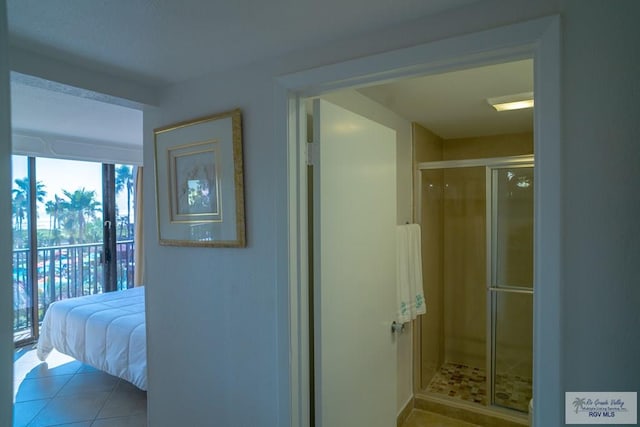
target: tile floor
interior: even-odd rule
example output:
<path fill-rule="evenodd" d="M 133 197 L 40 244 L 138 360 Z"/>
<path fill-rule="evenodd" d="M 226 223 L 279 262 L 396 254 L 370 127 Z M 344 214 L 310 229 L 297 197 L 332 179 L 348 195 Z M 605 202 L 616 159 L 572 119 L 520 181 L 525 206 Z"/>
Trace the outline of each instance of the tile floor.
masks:
<path fill-rule="evenodd" d="M 146 393 L 127 382 L 86 365 L 55 351 L 43 362 L 37 360 L 34 347 L 26 347 L 16 351 L 14 358 L 14 427 L 146 427 Z M 438 372 L 429 386 L 429 391 L 446 394 L 451 397 L 469 400 L 484 404 L 484 371 L 459 365 L 447 364 Z M 414 408 L 402 427 L 473 427 L 478 426 L 439 414 Z M 527 392 L 527 382 L 523 380 L 519 385 L 523 390 L 523 397 Z M 512 394 L 510 389 L 501 391 Z"/>
<path fill-rule="evenodd" d="M 426 391 L 443 395 L 454 398 L 485 405 L 487 401 L 485 370 L 452 363 L 444 363 L 427 387 Z M 528 412 L 528 403 L 532 396 L 532 389 L 531 380 L 511 375 L 497 375 L 495 386 L 496 394 L 495 401 L 498 405 L 524 412 Z"/>
<path fill-rule="evenodd" d="M 32 346 L 16 350 L 14 357 L 14 427 L 43 427 L 47 426 L 74 427 L 146 427 L 146 393 L 125 381 L 83 364 L 67 356 L 53 351 L 45 363 L 38 360 Z"/>
<path fill-rule="evenodd" d="M 436 373 L 427 387 L 428 392 L 444 395 L 449 397 L 486 405 L 486 377 L 484 371 L 478 368 L 473 368 L 462 365 L 450 363 L 444 363 Z"/>
<path fill-rule="evenodd" d="M 418 409 L 413 409 L 402 427 L 481 427 L 478 425 L 469 423 L 439 414 Z"/>

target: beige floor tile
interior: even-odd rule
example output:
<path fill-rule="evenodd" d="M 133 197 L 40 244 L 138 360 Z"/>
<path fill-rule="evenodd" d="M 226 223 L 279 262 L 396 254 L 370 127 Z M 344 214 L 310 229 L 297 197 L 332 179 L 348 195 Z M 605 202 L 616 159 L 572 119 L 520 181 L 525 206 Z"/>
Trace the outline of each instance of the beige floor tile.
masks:
<path fill-rule="evenodd" d="M 109 396 L 110 392 L 89 392 L 80 395 L 64 396 L 60 396 L 51 400 L 45 407 L 35 418 L 30 425 L 33 427 L 41 427 L 72 423 L 93 421 Z"/>
<path fill-rule="evenodd" d="M 93 422 L 92 427 L 147 427 L 147 422 L 146 415 L 136 415 L 132 416 L 111 418 L 98 419 Z"/>
<path fill-rule="evenodd" d="M 146 427 L 146 393 L 129 383 L 86 365 L 55 351 L 43 363 L 37 359 L 34 348 L 17 349 L 15 356 L 14 385 L 14 427 L 42 427 L 46 426 L 67 427 Z"/>
<path fill-rule="evenodd" d="M 97 372 L 79 373 L 73 376 L 59 391 L 58 396 L 67 396 L 77 394 L 81 394 L 89 392 L 112 392 L 120 380 L 118 378 L 103 372 Z"/>
<path fill-rule="evenodd" d="M 49 401 L 49 399 L 42 400 L 34 400 L 23 402 L 19 402 L 14 404 L 14 422 L 13 427 L 26 427 L 35 417 L 46 405 Z"/>
<path fill-rule="evenodd" d="M 57 376 L 53 376 L 38 378 L 26 379 L 21 382 L 14 391 L 15 395 L 14 402 L 22 402 L 34 400 L 53 398 L 73 377 L 73 375 L 59 375 Z"/>
<path fill-rule="evenodd" d="M 435 413 L 414 409 L 409 416 L 403 427 L 479 427 L 479 426 Z"/>
<path fill-rule="evenodd" d="M 108 418 L 128 416 L 139 415 L 146 415 L 147 407 L 147 398 L 146 393 L 131 386 L 132 389 L 121 387 L 119 383 L 118 387 L 105 404 L 98 415 L 98 418 Z"/>

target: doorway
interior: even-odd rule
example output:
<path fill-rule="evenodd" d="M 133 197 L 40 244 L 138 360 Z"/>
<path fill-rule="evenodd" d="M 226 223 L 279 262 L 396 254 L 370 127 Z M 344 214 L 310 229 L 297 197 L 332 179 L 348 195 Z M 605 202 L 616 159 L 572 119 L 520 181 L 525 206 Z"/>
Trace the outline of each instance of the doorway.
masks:
<path fill-rule="evenodd" d="M 294 255 L 284 273 L 289 279 L 290 316 L 287 320 L 290 330 L 291 372 L 291 405 L 293 425 L 309 426 L 309 380 L 310 376 L 308 359 L 309 337 L 307 333 L 310 319 L 302 307 L 308 306 L 308 237 L 305 232 L 308 215 L 306 200 L 306 136 L 304 130 L 304 113 L 301 100 L 337 89 L 439 72 L 458 68 L 530 57 L 536 61 L 536 103 L 545 113 L 536 116 L 534 127 L 536 131 L 536 180 L 536 253 L 543 251 L 549 256 L 536 258 L 534 269 L 536 280 L 534 311 L 540 310 L 537 301 L 548 298 L 551 302 L 546 304 L 544 317 L 535 316 L 536 329 L 534 363 L 535 384 L 551 392 L 539 397 L 550 418 L 561 411 L 557 373 L 554 368 L 536 369 L 542 362 L 556 366 L 559 359 L 559 335 L 555 328 L 559 314 L 559 297 L 556 292 L 558 282 L 559 243 L 555 237 L 559 231 L 559 173 L 558 64 L 558 21 L 550 18 L 537 21 L 531 25 L 521 24 L 448 40 L 444 43 L 436 42 L 398 53 L 377 55 L 376 62 L 366 58 L 280 78 L 277 95 L 283 108 L 279 112 L 277 133 L 289 141 L 290 167 L 288 173 L 289 203 L 289 252 Z M 501 43 L 508 43 L 511 49 L 500 49 Z"/>
<path fill-rule="evenodd" d="M 40 323 L 49 304 L 62 299 L 134 287 L 135 274 L 134 239 L 136 201 L 136 176 L 142 161 L 142 112 L 138 106 L 126 106 L 124 101 L 35 77 L 13 72 L 11 76 L 12 128 L 12 208 L 13 322 L 14 344 L 22 346 L 38 339 Z"/>

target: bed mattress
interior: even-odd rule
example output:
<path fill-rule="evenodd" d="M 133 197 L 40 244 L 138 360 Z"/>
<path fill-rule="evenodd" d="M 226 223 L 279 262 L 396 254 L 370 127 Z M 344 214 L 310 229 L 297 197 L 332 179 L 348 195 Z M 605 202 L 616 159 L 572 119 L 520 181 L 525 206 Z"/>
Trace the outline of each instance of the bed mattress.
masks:
<path fill-rule="evenodd" d="M 126 290 L 62 300 L 51 304 L 45 314 L 41 328 L 37 349 L 38 358 L 44 361 L 53 349 L 73 357 L 82 362 L 130 382 L 142 390 L 147 389 L 145 310 L 144 287 L 138 287 Z"/>

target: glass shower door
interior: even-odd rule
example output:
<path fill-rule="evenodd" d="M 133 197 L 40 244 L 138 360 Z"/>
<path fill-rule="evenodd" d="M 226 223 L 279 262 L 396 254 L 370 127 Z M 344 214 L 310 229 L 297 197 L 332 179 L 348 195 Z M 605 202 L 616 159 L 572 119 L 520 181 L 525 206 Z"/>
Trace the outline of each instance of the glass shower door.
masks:
<path fill-rule="evenodd" d="M 490 180 L 489 231 L 490 258 L 489 287 L 491 342 L 491 375 L 490 380 L 491 404 L 524 412 L 528 411 L 528 403 L 532 396 L 533 316 L 533 165 L 490 168 Z"/>

